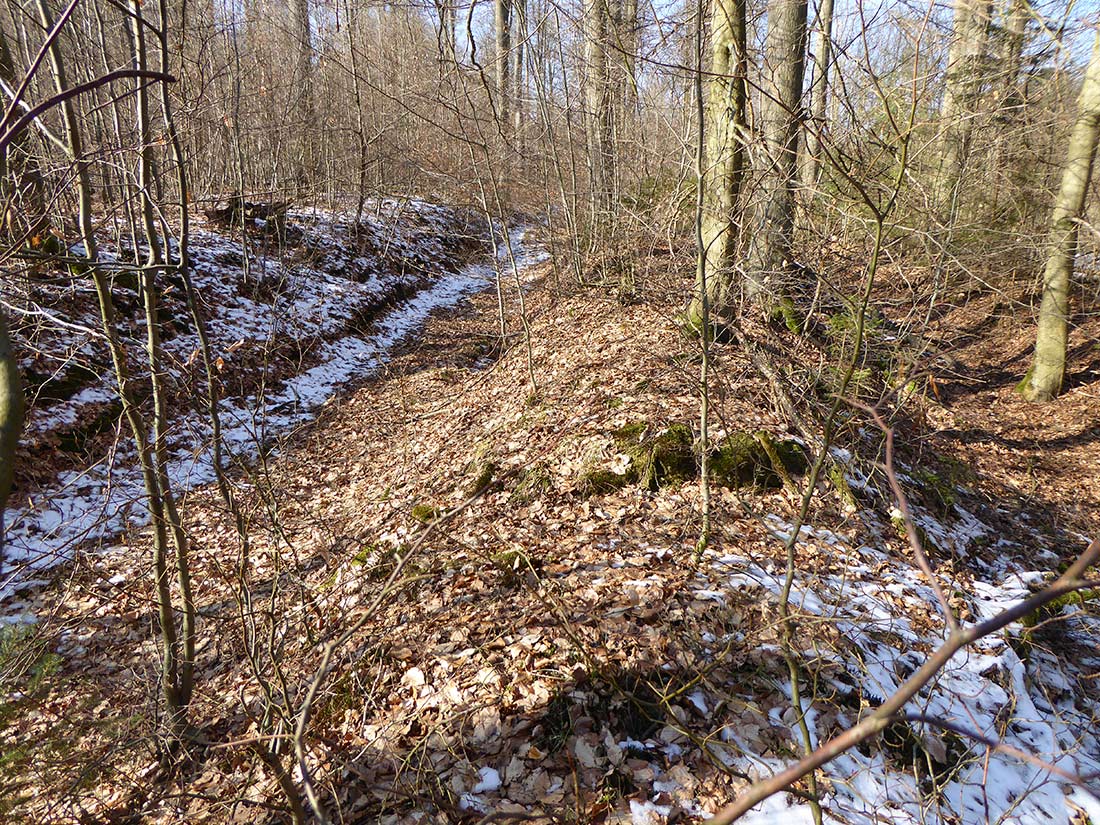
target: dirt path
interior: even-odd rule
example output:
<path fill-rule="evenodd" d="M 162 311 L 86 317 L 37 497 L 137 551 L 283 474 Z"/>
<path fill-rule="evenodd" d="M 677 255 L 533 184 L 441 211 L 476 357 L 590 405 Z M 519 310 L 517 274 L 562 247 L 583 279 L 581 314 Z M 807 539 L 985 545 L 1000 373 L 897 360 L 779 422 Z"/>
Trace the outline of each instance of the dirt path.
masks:
<path fill-rule="evenodd" d="M 1071 334 L 1069 362 L 1065 393 L 1054 403 L 1038 405 L 1024 401 L 1014 388 L 1031 362 L 1033 328 L 1021 322 L 1026 310 L 1006 311 L 1003 301 L 991 296 L 976 301 L 947 318 L 944 328 L 956 330 L 940 344 L 958 360 L 951 370 L 938 378 L 937 385 L 942 406 L 933 422 L 937 430 L 932 440 L 937 450 L 957 457 L 977 471 L 983 490 L 993 506 L 1003 508 L 1007 515 L 1023 514 L 1012 539 L 1026 538 L 1030 528 L 1039 532 L 1044 543 L 1062 544 L 1069 533 L 1092 537 L 1100 533 L 1100 318 L 1084 318 Z"/>

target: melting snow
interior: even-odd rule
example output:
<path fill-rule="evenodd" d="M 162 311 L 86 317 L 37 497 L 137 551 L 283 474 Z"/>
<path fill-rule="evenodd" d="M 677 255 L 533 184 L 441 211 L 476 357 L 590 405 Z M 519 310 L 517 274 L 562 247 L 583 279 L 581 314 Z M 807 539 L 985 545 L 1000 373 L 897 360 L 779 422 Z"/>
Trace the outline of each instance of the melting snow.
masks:
<path fill-rule="evenodd" d="M 848 823 L 1002 822 L 1068 825 L 1075 820 L 1070 802 L 1089 812 L 1100 809 L 1100 803 L 1042 768 L 970 741 L 961 746 L 920 725 L 914 728 L 933 752 L 948 745 L 959 767 L 933 801 L 911 775 L 886 762 L 879 749 L 849 751 L 823 769 L 833 792 L 822 801 L 825 809 Z M 1078 700 L 1074 665 L 1035 647 L 1026 664 L 1001 632 L 955 655 L 935 680 L 911 701 L 905 711 L 948 721 L 1023 750 L 1081 777 L 1100 772 L 1097 708 Z M 848 647 L 828 652 L 816 648 L 806 654 L 833 658 L 859 690 L 835 680 L 834 686 L 843 694 L 856 692 L 873 706 L 892 693 L 924 661 L 925 653 L 944 642 L 943 627 L 919 633 L 906 615 L 905 602 L 921 608 L 934 603 L 934 594 L 907 558 L 891 558 L 871 547 L 848 548 L 837 535 L 805 525 L 799 532 L 800 542 L 819 537 L 831 545 L 828 552 L 844 552 L 850 561 L 843 575 L 797 573 L 790 601 L 801 611 L 831 621 Z M 971 612 L 981 621 L 1026 598 L 1045 577 L 1037 571 L 1018 571 L 993 582 L 976 582 L 971 595 Z M 784 571 L 762 567 L 746 558 L 710 556 L 712 566 L 722 572 L 730 590 L 757 586 L 778 595 L 783 585 Z M 787 764 L 754 756 L 752 746 L 727 727 L 720 738 L 737 749 L 717 751 L 723 762 L 743 772 L 768 775 Z M 811 822 L 808 805 L 788 802 L 781 793 L 756 808 L 743 821 L 754 824 Z M 949 546 L 961 549 L 989 530 L 972 514 L 958 507 L 957 525 L 933 524 Z M 804 699 L 805 718 L 814 745 L 827 731 L 818 731 L 819 708 Z M 768 516 L 770 530 L 781 538 L 790 537 L 793 527 L 777 516 Z M 865 576 L 872 566 L 889 563 L 889 575 Z M 790 718 L 775 713 L 775 726 L 791 732 Z M 712 589 L 699 589 L 695 598 L 716 599 L 721 595 Z"/>
<path fill-rule="evenodd" d="M 386 363 L 393 348 L 421 326 L 433 311 L 451 307 L 492 284 L 497 276 L 512 277 L 507 243 L 499 243 L 497 261 L 469 264 L 456 273 L 439 273 L 431 283 L 410 275 L 388 276 L 359 271 L 359 280 L 334 275 L 321 268 L 285 265 L 259 256 L 250 262 L 251 277 L 269 285 L 274 294 L 268 303 L 248 299 L 237 290 L 243 267 L 240 246 L 214 233 L 196 230 L 191 241 L 195 284 L 212 315 L 207 321 L 213 355 L 230 360 L 237 346 L 245 342 L 263 343 L 285 337 L 317 342 L 315 365 L 259 396 L 223 399 L 220 403 L 226 463 L 233 457 L 252 459 L 275 438 L 310 420 L 322 405 L 350 383 L 373 375 Z M 107 538 L 148 522 L 141 476 L 128 446 L 122 446 L 91 468 L 61 473 L 53 486 L 36 494 L 28 505 L 5 511 L 6 541 L 0 603 L 14 595 L 30 570 L 47 568 L 67 560 L 84 542 Z M 168 473 L 178 494 L 214 481 L 209 421 L 196 411 L 182 410 L 172 416 Z M 381 205 L 391 211 L 407 209 L 435 231 L 410 239 L 372 215 L 363 218 L 374 237 L 385 237 L 386 253 L 425 262 L 444 255 L 437 239 L 453 229 L 446 209 L 414 200 L 402 206 L 389 201 Z M 29 426 L 39 433 L 78 422 L 90 406 L 114 399 L 113 384 L 105 375 L 98 384 L 82 390 L 67 401 L 31 414 Z M 349 233 L 349 216 L 318 210 L 290 215 L 308 226 L 305 236 L 321 267 L 336 247 L 333 237 Z M 377 319 L 370 335 L 349 335 L 344 332 L 359 310 L 378 303 L 394 286 L 417 292 Z M 528 228 L 519 228 L 508 233 L 517 273 L 549 257 L 543 249 L 524 243 Z M 165 349 L 180 364 L 198 347 L 193 333 L 176 335 Z M 375 264 L 359 256 L 351 263 L 365 269 Z"/>

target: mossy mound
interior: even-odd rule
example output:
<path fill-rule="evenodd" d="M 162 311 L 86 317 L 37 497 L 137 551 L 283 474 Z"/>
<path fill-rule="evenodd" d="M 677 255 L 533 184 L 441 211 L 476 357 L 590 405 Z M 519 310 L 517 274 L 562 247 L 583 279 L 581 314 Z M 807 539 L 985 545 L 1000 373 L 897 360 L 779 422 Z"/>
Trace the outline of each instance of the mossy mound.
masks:
<path fill-rule="evenodd" d="M 697 462 L 694 446 L 694 436 L 690 427 L 681 423 L 674 423 L 664 429 L 651 432 L 650 426 L 644 422 L 636 422 L 623 427 L 613 433 L 616 446 L 631 459 L 629 470 L 624 477 L 627 483 L 635 481 L 642 486 L 654 491 L 662 487 L 681 483 L 694 477 L 697 473 Z"/>
<path fill-rule="evenodd" d="M 401 559 L 406 548 L 396 548 L 369 543 L 361 548 L 352 559 L 352 566 L 364 569 L 367 579 L 373 581 L 381 581 L 387 579 Z"/>
<path fill-rule="evenodd" d="M 618 429 L 612 434 L 616 447 L 631 460 L 623 474 L 604 468 L 592 469 L 581 478 L 580 489 L 586 495 L 608 493 L 636 483 L 653 491 L 697 478 L 699 469 L 698 458 L 693 432 L 688 425 L 679 422 L 658 430 L 645 422 L 634 422 Z M 776 441 L 766 432 L 740 432 L 731 435 L 710 454 L 710 472 L 715 481 L 730 488 L 751 486 L 760 489 L 775 489 L 791 476 L 804 474 L 809 464 L 802 445 L 793 440 Z"/>
<path fill-rule="evenodd" d="M 805 316 L 790 297 L 784 296 L 770 309 L 769 320 L 775 324 L 782 324 L 791 334 L 800 335 L 804 332 Z"/>
<path fill-rule="evenodd" d="M 776 489 L 783 485 L 785 477 L 804 474 L 808 465 L 807 456 L 800 444 L 792 440 L 776 441 L 766 432 L 739 432 L 729 435 L 711 455 L 710 462 L 711 475 L 719 483 L 733 489 L 749 486 L 765 489 Z"/>
<path fill-rule="evenodd" d="M 935 550 L 943 552 L 949 552 L 948 548 L 941 547 L 939 543 L 929 534 L 925 528 L 915 522 L 912 522 L 915 529 L 915 535 L 920 547 L 926 551 Z M 908 543 L 909 539 L 908 527 L 904 518 L 899 515 L 895 515 L 891 517 L 891 522 L 901 540 Z"/>
<path fill-rule="evenodd" d="M 467 498 L 471 498 L 484 492 L 488 492 L 493 487 L 497 471 L 497 467 L 495 463 L 491 461 L 485 461 L 477 471 L 475 476 L 466 487 L 465 494 Z"/>
<path fill-rule="evenodd" d="M 596 468 L 585 473 L 580 480 L 580 491 L 586 496 L 610 493 L 632 484 L 636 481 L 636 476 L 629 471 L 625 474 L 617 473 L 611 470 Z"/>

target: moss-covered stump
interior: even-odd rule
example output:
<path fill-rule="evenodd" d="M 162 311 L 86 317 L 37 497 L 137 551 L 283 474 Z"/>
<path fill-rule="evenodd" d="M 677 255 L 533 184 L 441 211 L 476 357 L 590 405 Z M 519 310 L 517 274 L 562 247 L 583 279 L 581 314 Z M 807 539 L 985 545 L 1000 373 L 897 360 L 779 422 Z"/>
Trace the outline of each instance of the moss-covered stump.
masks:
<path fill-rule="evenodd" d="M 690 427 L 681 423 L 674 423 L 661 430 L 654 430 L 645 422 L 636 422 L 625 426 L 614 432 L 614 437 L 617 447 L 631 459 L 630 467 L 626 475 L 642 486 L 652 490 L 681 483 L 694 477 L 697 473 L 697 462 L 694 445 L 694 436 Z"/>
<path fill-rule="evenodd" d="M 807 457 L 800 443 L 792 440 L 775 441 L 769 434 L 762 432 L 738 432 L 729 435 L 711 455 L 710 462 L 711 475 L 719 483 L 733 489 L 752 486 L 761 489 L 776 489 L 783 485 L 785 477 L 804 474 L 808 465 Z"/>
<path fill-rule="evenodd" d="M 466 486 L 465 495 L 469 499 L 485 492 L 489 492 L 494 486 L 497 469 L 497 465 L 491 461 L 486 461 L 475 468 L 475 475 Z"/>

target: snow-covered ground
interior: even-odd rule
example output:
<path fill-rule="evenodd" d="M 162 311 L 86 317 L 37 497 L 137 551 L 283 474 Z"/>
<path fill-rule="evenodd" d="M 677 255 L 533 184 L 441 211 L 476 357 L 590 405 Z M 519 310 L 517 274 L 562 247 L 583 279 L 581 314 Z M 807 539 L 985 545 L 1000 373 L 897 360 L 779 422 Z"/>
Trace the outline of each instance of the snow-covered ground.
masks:
<path fill-rule="evenodd" d="M 798 543 L 844 563 L 840 574 L 798 573 L 790 603 L 805 625 L 825 621 L 837 638 L 832 646 L 808 643 L 803 655 L 819 675 L 815 701 L 803 696 L 803 708 L 813 747 L 859 721 L 861 711 L 872 709 L 895 691 L 946 638 L 942 621 L 929 628 L 913 617 L 926 617 L 936 597 L 906 553 L 902 558 L 866 545 L 854 546 L 828 529 L 802 526 Z M 825 820 L 855 825 L 886 823 L 1005 823 L 1059 825 L 1100 824 L 1100 799 L 1034 763 L 924 724 L 912 725 L 923 746 L 913 751 L 919 761 L 933 757 L 937 776 L 929 776 L 928 765 L 903 765 L 878 745 L 853 749 L 830 762 L 819 774 Z M 1081 691 L 1083 680 L 1095 677 L 1096 665 L 1034 646 L 1021 654 L 1020 625 L 1014 625 L 955 655 L 934 681 L 909 703 L 904 712 L 950 723 L 1033 756 L 1087 782 L 1094 793 L 1100 795 L 1100 712 Z M 707 554 L 695 597 L 719 602 L 741 600 L 746 589 L 779 596 L 785 572 L 736 555 Z M 955 592 L 953 603 L 968 610 L 971 621 L 980 623 L 1028 597 L 1045 575 L 1036 571 L 989 570 L 986 582 L 976 581 L 970 593 Z M 731 723 L 708 746 L 713 757 L 740 774 L 764 778 L 789 766 L 793 760 L 773 757 L 737 723 Z M 750 825 L 783 825 L 813 822 L 809 805 L 778 793 L 739 820 Z M 688 811 L 692 803 L 688 790 L 667 775 L 654 784 L 655 796 L 645 806 L 634 802 L 633 823 L 666 823 L 671 799 Z M 922 512 L 919 519 L 963 553 L 976 537 L 992 531 L 965 510 L 949 526 Z M 778 732 L 797 730 L 788 707 L 789 685 L 776 683 L 775 703 L 757 722 Z M 1094 643 L 1100 624 L 1066 606 L 1066 633 Z M 697 708 L 718 707 L 721 698 L 699 690 L 690 698 Z M 778 540 L 785 541 L 793 527 L 775 515 L 767 517 Z M 721 650 L 731 639 L 714 638 L 714 650 Z M 652 740 L 646 748 L 675 748 Z"/>
<path fill-rule="evenodd" d="M 519 271 L 548 258 L 541 246 L 527 242 L 528 228 L 511 229 L 508 245 L 498 236 L 498 258 L 444 268 L 443 261 L 454 261 L 441 241 L 457 229 L 455 211 L 420 201 L 385 201 L 353 228 L 353 215 L 316 210 L 289 213 L 290 225 L 302 228 L 302 245 L 310 250 L 308 266 L 258 254 L 245 261 L 240 244 L 215 231 L 195 230 L 191 244 L 195 283 L 206 311 L 212 354 L 224 363 L 245 352 L 260 350 L 271 342 L 294 341 L 308 354 L 308 368 L 245 397 L 225 397 L 220 404 L 225 460 L 250 460 L 280 436 L 307 421 L 341 389 L 376 372 L 386 362 L 392 349 L 417 329 L 433 311 L 450 307 L 492 284 L 497 276 L 512 278 L 510 248 Z M 23 603 L 10 597 L 33 584 L 32 574 L 70 559 L 78 547 L 108 542 L 125 530 L 148 522 L 141 477 L 123 428 L 111 451 L 93 466 L 62 472 L 55 482 L 5 513 L 6 541 L 0 597 L 6 622 L 26 619 Z M 171 413 L 168 471 L 177 493 L 214 481 L 210 424 L 198 403 Z M 60 402 L 31 409 L 26 432 L 40 438 L 93 417 L 115 397 L 113 379 L 106 371 L 99 380 Z M 172 379 L 181 379 L 197 358 L 198 339 L 189 329 L 164 342 Z M 68 329 L 68 352 L 91 354 L 96 336 L 90 321 L 85 334 Z M 357 332 L 354 326 L 364 311 L 375 317 L 369 331 Z M 350 255 L 348 248 L 363 248 L 363 237 L 374 255 Z M 246 280 L 254 289 L 241 289 Z"/>

